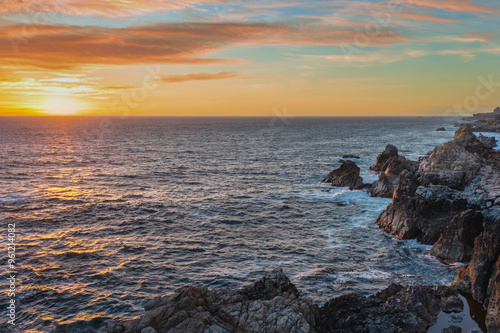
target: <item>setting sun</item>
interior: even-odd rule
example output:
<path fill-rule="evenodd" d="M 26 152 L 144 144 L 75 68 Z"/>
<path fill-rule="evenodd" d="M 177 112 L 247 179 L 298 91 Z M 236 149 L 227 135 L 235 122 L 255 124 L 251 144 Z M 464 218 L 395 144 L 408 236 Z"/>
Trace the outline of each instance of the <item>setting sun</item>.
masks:
<path fill-rule="evenodd" d="M 86 103 L 75 98 L 69 97 L 55 96 L 49 98 L 45 104 L 41 107 L 44 113 L 52 115 L 75 115 L 80 113 L 86 109 L 87 107 Z"/>

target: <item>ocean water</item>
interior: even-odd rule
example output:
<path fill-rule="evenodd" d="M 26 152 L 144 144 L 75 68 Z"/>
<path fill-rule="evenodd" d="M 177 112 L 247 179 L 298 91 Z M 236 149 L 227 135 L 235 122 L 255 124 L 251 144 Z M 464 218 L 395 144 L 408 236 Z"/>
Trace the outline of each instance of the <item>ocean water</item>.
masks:
<path fill-rule="evenodd" d="M 0 118 L 0 217 L 3 222 L 2 244 L 6 243 L 7 223 L 15 223 L 17 239 L 17 329 L 21 332 L 103 332 L 106 319 L 134 317 L 142 313 L 144 303 L 155 296 L 168 294 L 187 284 L 237 288 L 254 281 L 273 268 L 281 267 L 304 295 L 321 304 L 332 297 L 351 292 L 369 296 L 393 282 L 407 284 L 447 284 L 453 280 L 458 265 L 444 265 L 428 254 L 429 248 L 414 241 L 403 241 L 386 234 L 374 225 L 375 218 L 390 203 L 390 199 L 372 198 L 365 191 L 351 191 L 318 183 L 337 165 L 343 154 L 357 154 L 365 182 L 376 181 L 377 175 L 367 169 L 388 143 L 396 145 L 404 156 L 414 159 L 453 137 L 455 119 L 431 118 L 83 118 L 76 117 L 9 118 Z M 6 323 L 7 294 L 1 293 L 0 332 L 11 330 Z M 7 290 L 6 269 L 2 269 L 2 287 Z M 435 132 L 438 127 L 447 127 L 447 132 Z M 3 261 L 7 260 L 7 249 L 4 245 Z"/>

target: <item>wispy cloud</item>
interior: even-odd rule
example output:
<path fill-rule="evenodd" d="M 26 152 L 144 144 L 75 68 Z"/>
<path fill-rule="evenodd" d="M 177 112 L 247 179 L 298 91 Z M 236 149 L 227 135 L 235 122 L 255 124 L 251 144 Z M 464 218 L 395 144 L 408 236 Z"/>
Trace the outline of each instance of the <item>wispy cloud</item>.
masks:
<path fill-rule="evenodd" d="M 487 6 L 475 5 L 473 0 L 401 0 L 402 3 L 419 7 L 423 7 L 440 9 L 450 11 L 458 12 L 481 13 L 498 13 L 498 9 Z"/>
<path fill-rule="evenodd" d="M 171 23 L 125 28 L 86 27 L 62 25 L 37 27 L 37 33 L 26 38 L 25 43 L 20 44 L 18 53 L 14 52 L 11 43 L 13 38 L 22 38 L 26 28 L 23 24 L 0 27 L 0 55 L 4 65 L 22 65 L 53 69 L 65 69 L 88 65 L 117 65 L 151 63 L 176 64 L 231 64 L 235 59 L 217 58 L 207 58 L 208 55 L 235 45 L 244 45 L 258 47 L 269 45 L 313 45 L 334 46 L 352 42 L 358 33 L 352 29 L 315 27 L 296 24 L 292 25 L 281 23 L 222 23 Z M 371 38 L 372 45 L 388 45 L 409 40 L 409 38 L 393 30 L 388 29 Z"/>
<path fill-rule="evenodd" d="M 160 74 L 158 80 L 159 82 L 168 83 L 179 83 L 191 81 L 204 81 L 213 80 L 236 79 L 256 79 L 269 78 L 267 77 L 257 77 L 247 76 L 239 72 L 235 71 L 228 72 L 206 73 L 192 73 L 180 75 L 171 75 L 163 73 Z"/>
<path fill-rule="evenodd" d="M 152 12 L 171 11 L 169 10 L 179 11 L 193 8 L 197 5 L 213 3 L 228 3 L 224 0 L 90 0 L 46 0 L 33 2 L 29 0 L 8 0 L 0 2 L 0 13 L 10 13 L 10 14 L 31 12 L 60 13 L 75 16 L 94 16 L 117 17 L 139 15 Z"/>

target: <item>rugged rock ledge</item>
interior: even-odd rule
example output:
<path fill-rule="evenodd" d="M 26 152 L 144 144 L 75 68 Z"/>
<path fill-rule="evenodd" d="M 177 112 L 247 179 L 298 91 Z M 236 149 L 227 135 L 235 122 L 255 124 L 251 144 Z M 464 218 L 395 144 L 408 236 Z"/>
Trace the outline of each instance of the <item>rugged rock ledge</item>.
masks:
<path fill-rule="evenodd" d="M 239 290 L 197 288 L 190 286 L 181 289 L 172 295 L 153 299 L 145 305 L 145 314 L 139 318 L 124 322 L 108 322 L 108 333 L 175 333 L 272 332 L 280 333 L 301 332 L 305 333 L 350 332 L 382 332 L 386 333 L 399 332 L 415 333 L 426 332 L 428 327 L 435 322 L 440 311 L 463 312 L 463 305 L 455 288 L 426 286 L 406 287 L 394 284 L 373 296 L 367 297 L 350 294 L 335 298 L 320 308 L 309 300 L 301 299 L 299 292 L 281 270 L 274 270 L 254 284 Z"/>
<path fill-rule="evenodd" d="M 500 332 L 500 152 L 492 149 L 487 140 L 480 140 L 473 134 L 468 126 L 464 126 L 456 131 L 454 139 L 435 149 L 420 159 L 418 167 L 415 171 L 405 170 L 401 173 L 393 195 L 393 201 L 377 219 L 376 224 L 386 231 L 405 239 L 416 238 L 422 243 L 432 245 L 431 254 L 446 262 L 470 262 L 461 268 L 453 284 L 462 292 L 469 293 L 487 309 L 487 324 L 489 332 Z"/>
<path fill-rule="evenodd" d="M 466 120 L 472 121 L 471 123 L 459 124 L 457 125 L 461 126 L 465 126 L 469 127 L 472 131 L 481 132 L 500 132 L 500 107 L 498 107 L 491 113 L 481 113 L 475 114 L 471 117 L 463 119 Z"/>

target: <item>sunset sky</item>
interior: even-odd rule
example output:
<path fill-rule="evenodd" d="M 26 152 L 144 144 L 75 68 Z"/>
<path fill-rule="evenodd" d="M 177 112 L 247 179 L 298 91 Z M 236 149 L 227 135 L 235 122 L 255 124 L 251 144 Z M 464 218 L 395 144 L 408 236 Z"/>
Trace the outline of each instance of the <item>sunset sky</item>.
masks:
<path fill-rule="evenodd" d="M 131 0 L 9 0 L 0 2 L 0 115 L 247 115 L 272 116 L 278 113 L 297 115 L 454 115 L 491 110 L 500 104 L 500 1 L 444 0 L 359 1 L 337 0 L 329 1 Z M 483 85 L 488 81 L 498 84 Z"/>

